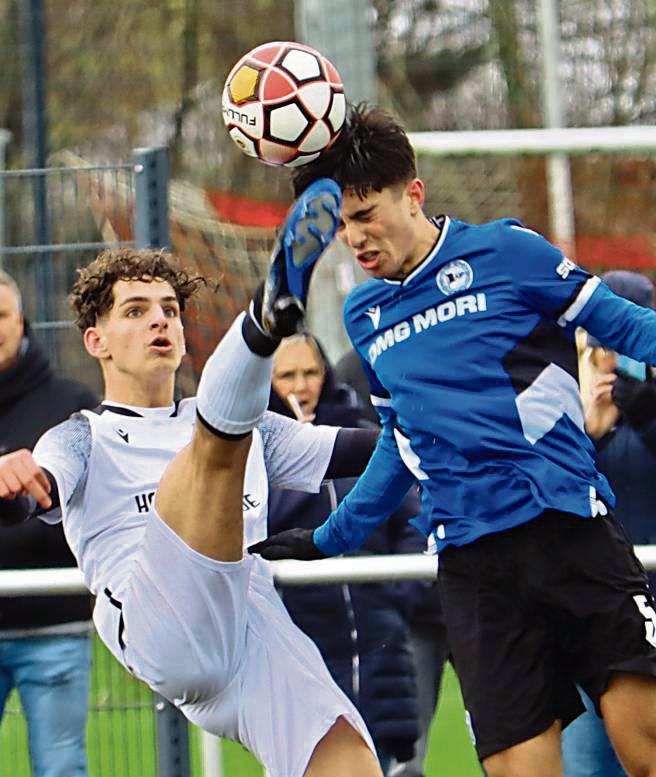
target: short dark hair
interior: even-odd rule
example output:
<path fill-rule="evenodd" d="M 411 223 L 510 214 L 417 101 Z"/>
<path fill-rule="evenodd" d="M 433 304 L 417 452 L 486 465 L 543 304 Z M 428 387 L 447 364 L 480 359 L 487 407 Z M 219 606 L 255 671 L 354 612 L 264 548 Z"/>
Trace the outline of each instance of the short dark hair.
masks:
<path fill-rule="evenodd" d="M 98 320 L 111 309 L 114 302 L 113 291 L 114 284 L 120 280 L 162 280 L 168 282 L 173 288 L 181 310 L 184 311 L 188 299 L 196 292 L 200 285 L 214 285 L 204 277 L 199 275 L 191 275 L 177 266 L 174 255 L 163 249 L 148 249 L 119 248 L 103 250 L 87 267 L 77 269 L 78 277 L 73 286 L 69 301 L 74 312 L 77 326 L 83 331 L 96 324 Z"/>
<path fill-rule="evenodd" d="M 372 190 L 380 192 L 385 188 L 410 181 L 417 176 L 416 157 L 404 128 L 396 118 L 378 106 L 361 103 L 348 106 L 345 124 L 335 143 L 313 162 L 295 169 L 292 176 L 294 191 L 296 197 L 318 178 L 327 177 L 336 180 L 343 190 L 352 189 L 360 196 L 364 196 Z"/>

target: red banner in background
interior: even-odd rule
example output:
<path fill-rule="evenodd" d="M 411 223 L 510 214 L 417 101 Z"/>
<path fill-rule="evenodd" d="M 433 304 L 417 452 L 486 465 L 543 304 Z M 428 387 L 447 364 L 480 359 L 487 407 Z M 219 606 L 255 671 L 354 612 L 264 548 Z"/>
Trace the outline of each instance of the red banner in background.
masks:
<path fill-rule="evenodd" d="M 218 218 L 222 221 L 242 226 L 246 226 L 270 228 L 275 228 L 281 224 L 286 214 L 288 206 L 280 203 L 261 201 L 253 198 L 205 189 L 208 200 L 217 212 Z"/>
<path fill-rule="evenodd" d="M 600 267 L 604 270 L 615 269 L 624 269 L 642 272 L 656 271 L 656 240 L 654 236 L 649 234 L 617 235 L 589 235 L 579 234 L 576 239 L 577 255 L 577 262 L 586 268 L 595 271 Z"/>

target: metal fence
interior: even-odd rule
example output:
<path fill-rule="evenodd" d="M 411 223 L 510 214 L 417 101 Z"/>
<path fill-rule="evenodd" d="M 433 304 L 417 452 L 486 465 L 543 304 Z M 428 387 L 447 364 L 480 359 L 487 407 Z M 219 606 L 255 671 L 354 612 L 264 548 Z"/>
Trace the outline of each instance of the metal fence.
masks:
<path fill-rule="evenodd" d="M 68 374 L 75 375 L 93 388 L 100 389 L 99 374 L 96 366 L 84 353 L 79 335 L 73 326 L 67 299 L 77 268 L 89 262 L 103 248 L 127 245 L 156 246 L 167 220 L 167 193 L 168 175 L 165 148 L 135 150 L 131 162 L 114 165 L 55 166 L 43 169 L 0 171 L 0 217 L 4 226 L 3 241 L 0 245 L 0 266 L 13 276 L 21 289 L 26 316 L 45 345 L 52 364 Z M 119 235 L 116 226 L 119 222 L 124 228 Z"/>
<path fill-rule="evenodd" d="M 93 642 L 87 742 L 88 770 L 89 777 L 116 777 L 121 774 L 130 777 L 156 777 L 156 741 L 152 694 L 146 687 L 129 676 L 95 636 Z M 0 774 L 10 777 L 30 777 L 32 772 L 29 764 L 27 730 L 17 693 L 13 692 L 9 698 L 0 730 Z"/>

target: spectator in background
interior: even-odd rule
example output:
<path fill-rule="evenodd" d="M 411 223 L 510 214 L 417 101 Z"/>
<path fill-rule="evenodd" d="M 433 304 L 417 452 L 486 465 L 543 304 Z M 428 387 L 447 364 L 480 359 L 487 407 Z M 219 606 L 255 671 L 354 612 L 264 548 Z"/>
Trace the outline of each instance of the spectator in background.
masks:
<path fill-rule="evenodd" d="M 86 770 L 85 738 L 90 660 L 90 635 L 91 603 L 89 595 L 4 597 L 0 599 L 0 716 L 13 687 L 18 689 L 27 722 L 30 754 L 34 777 L 84 777 Z M 23 316 L 19 289 L 11 277 L 0 270 L 0 454 L 23 448 L 31 449 L 44 432 L 80 409 L 96 407 L 97 402 L 92 393 L 79 383 L 56 376 Z M 3 530 L 0 546 L 0 569 L 74 567 L 75 561 L 68 548 L 60 525 L 51 527 L 41 521 L 30 521 Z"/>
<path fill-rule="evenodd" d="M 617 498 L 615 511 L 633 544 L 656 544 L 656 495 L 652 482 L 656 466 L 656 388 L 651 367 L 627 359 L 604 347 L 601 343 L 582 331 L 579 366 L 586 430 L 595 444 L 597 467 L 608 479 Z M 566 777 L 625 777 L 625 773 L 612 748 L 602 720 L 596 713 L 587 695 L 584 699 L 587 711 L 570 725 L 563 734 L 563 754 Z M 648 277 L 639 273 L 619 270 L 606 273 L 602 278 L 612 291 L 645 308 L 653 308 L 654 286 Z M 655 590 L 656 576 L 652 571 L 649 575 L 651 590 Z"/>
<path fill-rule="evenodd" d="M 406 607 L 412 608 L 420 584 L 377 583 L 291 587 L 283 590 L 283 600 L 293 620 L 318 646 L 335 680 L 360 710 L 374 741 L 385 775 L 393 757 L 400 762 L 412 758 L 413 746 L 418 734 L 415 674 L 404 612 Z M 373 426 L 365 419 L 353 388 L 336 381 L 334 373 L 318 341 L 311 334 L 301 334 L 284 340 L 274 355 L 270 410 L 310 423 L 337 426 Z M 293 526 L 316 528 L 356 482 L 353 477 L 324 482 L 318 495 L 273 488 L 269 498 L 269 532 L 274 533 Z M 419 552 L 426 546 L 423 536 L 407 523 L 407 518 L 419 512 L 420 504 L 413 488 L 396 516 L 372 534 L 362 550 L 367 553 Z"/>
<path fill-rule="evenodd" d="M 417 688 L 419 737 L 415 744 L 413 759 L 392 768 L 393 777 L 423 777 L 423 766 L 427 751 L 431 725 L 437 708 L 444 665 L 448 655 L 448 649 L 445 626 L 441 608 L 437 581 L 420 581 L 409 585 L 413 586 L 413 596 L 403 597 L 407 604 L 406 614 L 417 677 L 422 679 Z M 342 356 L 335 366 L 335 374 L 338 379 L 354 388 L 368 419 L 378 420 L 378 414 L 371 403 L 369 395 L 369 384 L 356 351 L 352 349 Z"/>

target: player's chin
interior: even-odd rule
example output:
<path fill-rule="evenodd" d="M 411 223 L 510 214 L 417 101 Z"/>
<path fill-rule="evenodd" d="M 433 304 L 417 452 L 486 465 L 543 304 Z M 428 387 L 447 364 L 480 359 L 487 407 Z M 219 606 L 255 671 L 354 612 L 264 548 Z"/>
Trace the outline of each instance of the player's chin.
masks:
<path fill-rule="evenodd" d="M 168 372 L 177 370 L 181 363 L 182 359 L 182 354 L 174 349 L 165 352 L 149 350 L 147 355 L 146 364 L 152 369 L 157 370 L 161 370 Z"/>
<path fill-rule="evenodd" d="M 381 279 L 386 277 L 385 273 L 384 268 L 379 265 L 375 265 L 368 267 L 361 265 L 362 268 L 366 275 L 371 278 Z"/>

